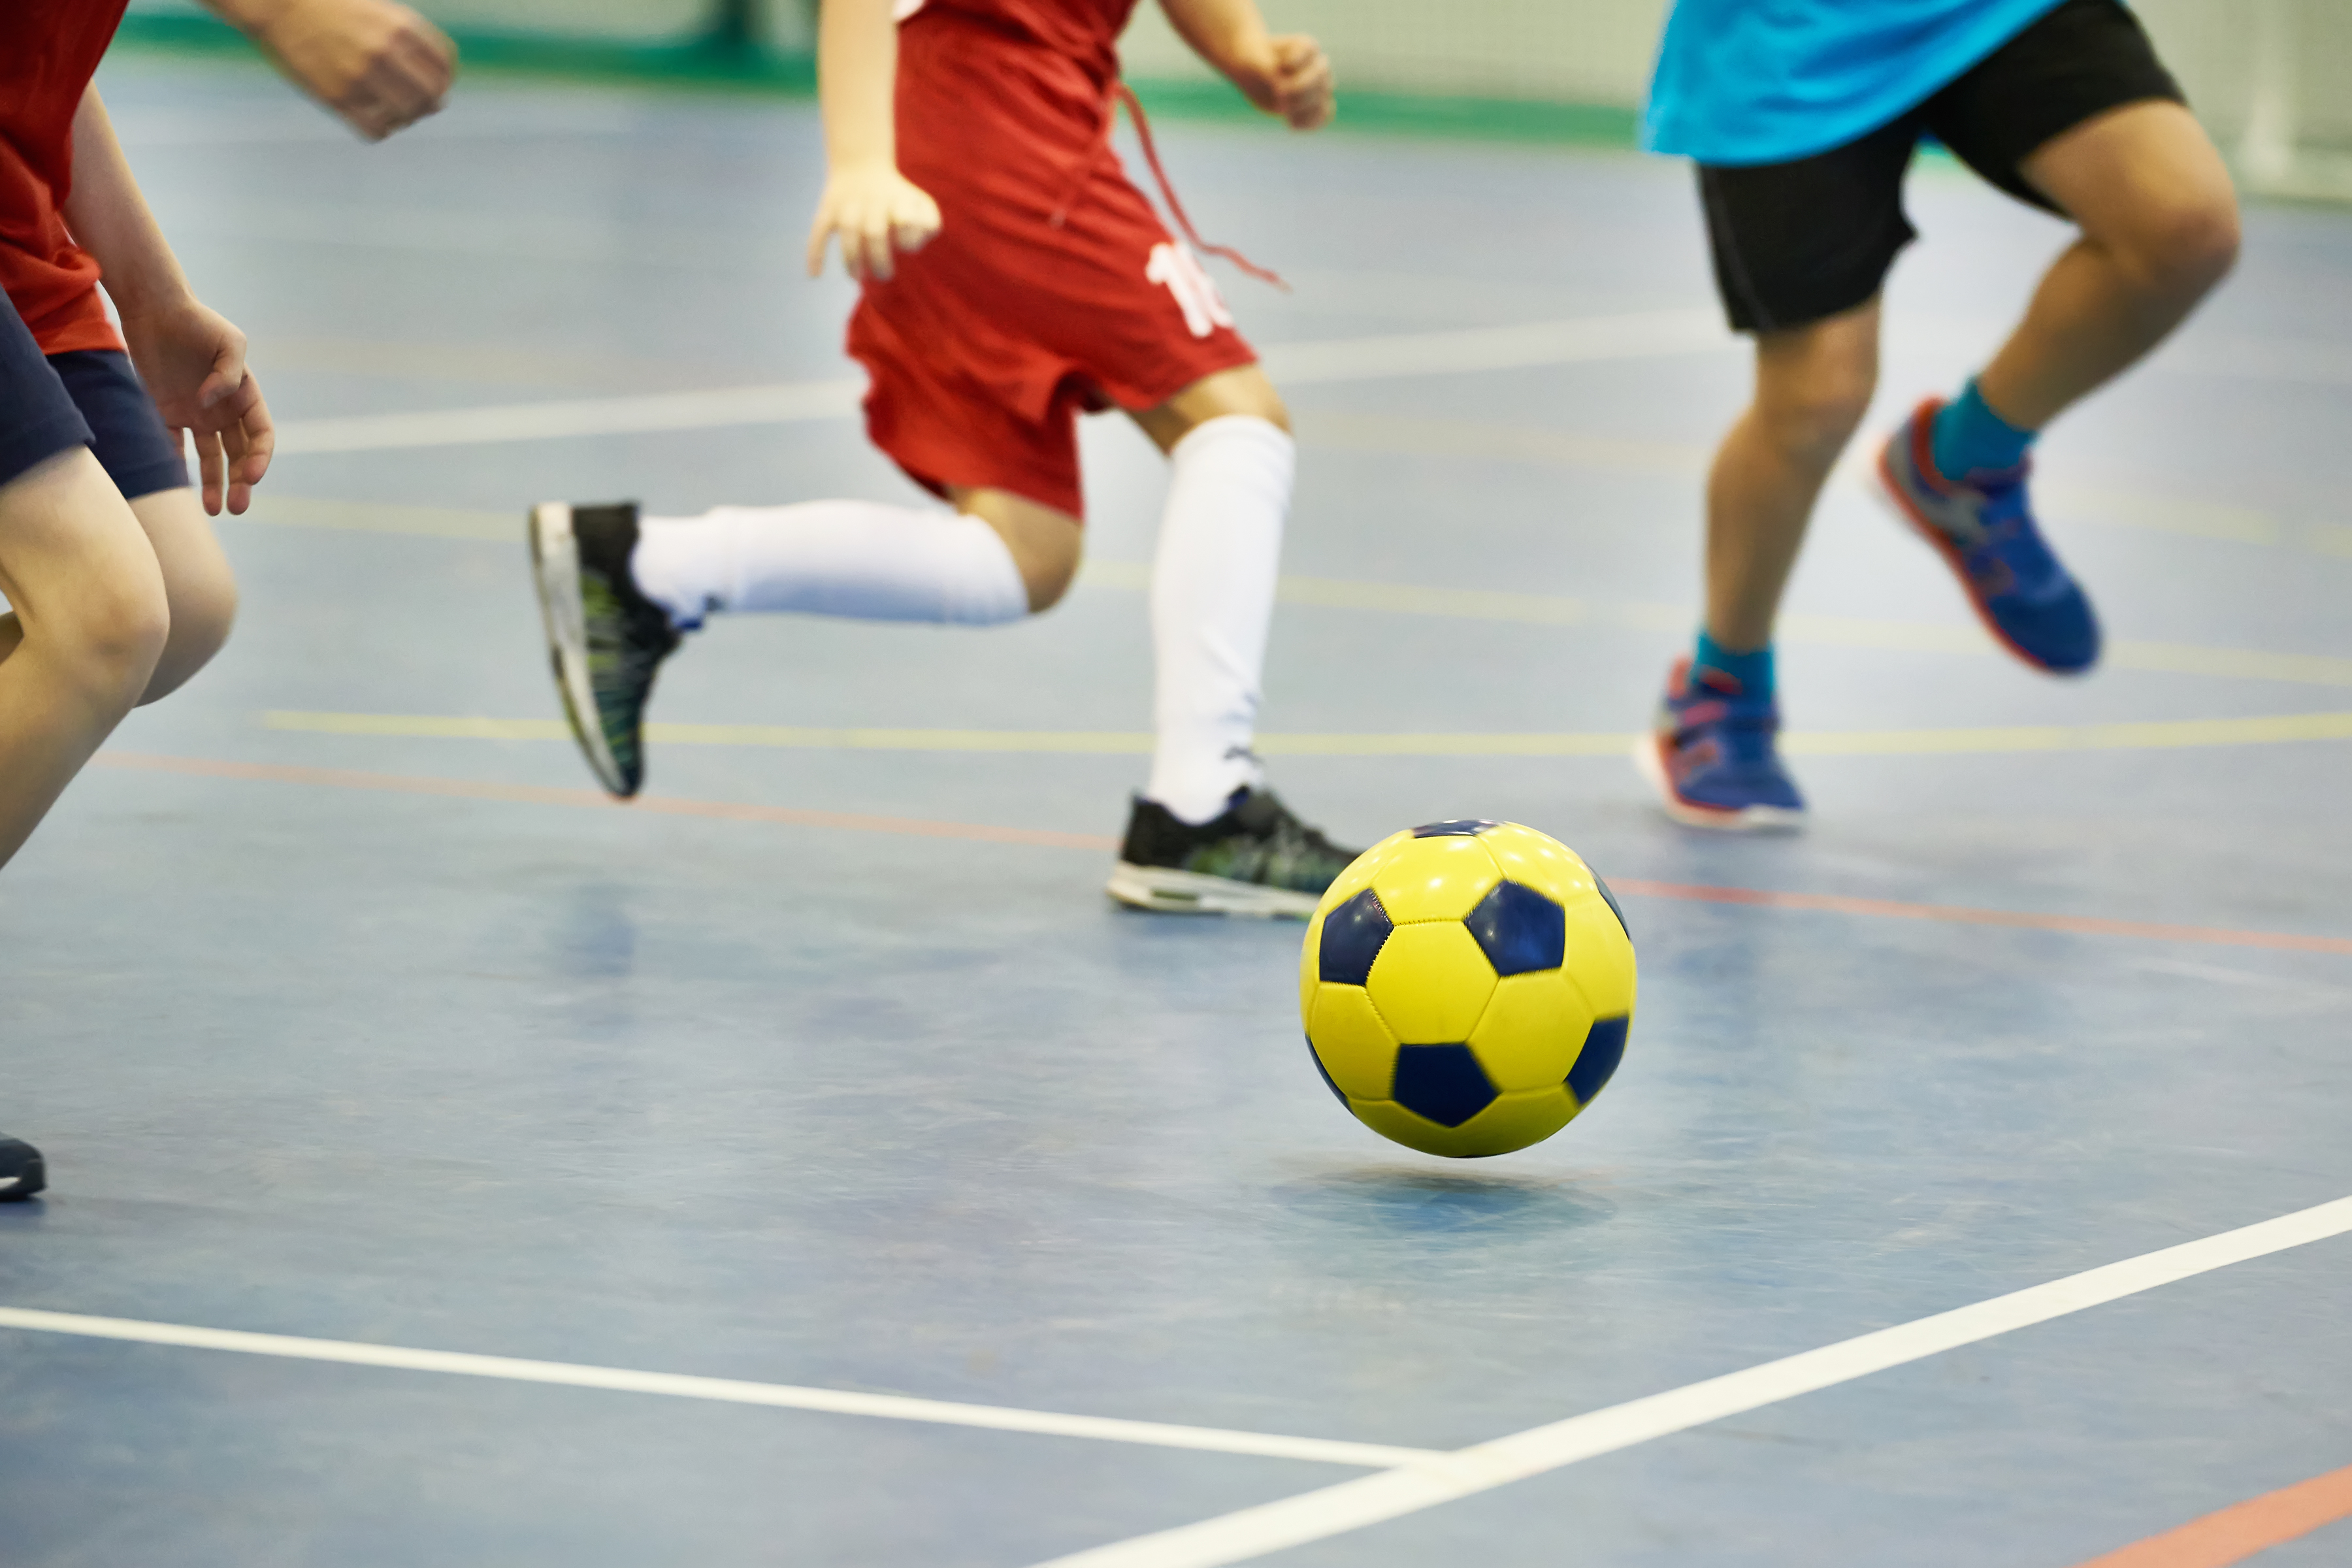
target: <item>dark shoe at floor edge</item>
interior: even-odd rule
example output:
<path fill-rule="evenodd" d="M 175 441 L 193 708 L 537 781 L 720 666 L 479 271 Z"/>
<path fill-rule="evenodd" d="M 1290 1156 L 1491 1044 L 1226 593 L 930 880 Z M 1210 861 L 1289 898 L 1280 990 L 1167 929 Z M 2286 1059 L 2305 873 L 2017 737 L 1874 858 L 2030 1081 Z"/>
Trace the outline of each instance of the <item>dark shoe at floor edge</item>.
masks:
<path fill-rule="evenodd" d="M 1309 918 L 1326 889 L 1360 852 L 1331 844 L 1318 830 L 1299 821 L 1270 789 L 1246 786 L 1235 791 L 1223 813 L 1204 825 L 1186 824 L 1157 802 L 1137 795 L 1108 890 L 1112 898 L 1129 907 L 1171 913 Z"/>
<path fill-rule="evenodd" d="M 40 1152 L 30 1144 L 17 1139 L 0 1135 L 0 1202 L 21 1201 L 40 1193 L 47 1185 L 45 1163 Z"/>

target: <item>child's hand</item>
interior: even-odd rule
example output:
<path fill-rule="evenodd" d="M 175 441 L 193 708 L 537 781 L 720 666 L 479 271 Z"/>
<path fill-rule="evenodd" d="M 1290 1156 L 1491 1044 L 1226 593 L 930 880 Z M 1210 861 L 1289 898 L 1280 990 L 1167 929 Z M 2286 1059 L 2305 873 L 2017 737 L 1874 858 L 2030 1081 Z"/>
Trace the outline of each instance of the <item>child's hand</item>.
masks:
<path fill-rule="evenodd" d="M 807 257 L 809 277 L 821 275 L 828 242 L 837 237 L 843 262 L 851 278 L 887 280 L 894 275 L 895 252 L 916 252 L 940 230 L 943 220 L 934 199 L 891 167 L 878 166 L 836 171 L 829 176 L 810 234 Z"/>
<path fill-rule="evenodd" d="M 390 0 L 287 0 L 258 16 L 250 30 L 290 78 L 370 141 L 380 140 L 441 109 L 456 72 L 456 47 L 446 35 L 415 11 Z"/>
<path fill-rule="evenodd" d="M 1274 59 L 1272 111 L 1282 116 L 1294 130 L 1315 130 L 1329 122 L 1334 114 L 1334 77 L 1329 60 L 1315 38 L 1304 35 L 1286 35 L 1271 38 Z"/>
<path fill-rule="evenodd" d="M 252 488 L 266 473 L 274 446 L 274 429 L 260 390 L 245 365 L 247 341 L 243 333 L 220 315 L 191 299 L 174 307 L 122 319 L 123 332 L 137 370 L 169 428 L 194 437 L 205 511 L 218 516 L 225 500 L 229 512 L 242 514 L 249 505 Z"/>

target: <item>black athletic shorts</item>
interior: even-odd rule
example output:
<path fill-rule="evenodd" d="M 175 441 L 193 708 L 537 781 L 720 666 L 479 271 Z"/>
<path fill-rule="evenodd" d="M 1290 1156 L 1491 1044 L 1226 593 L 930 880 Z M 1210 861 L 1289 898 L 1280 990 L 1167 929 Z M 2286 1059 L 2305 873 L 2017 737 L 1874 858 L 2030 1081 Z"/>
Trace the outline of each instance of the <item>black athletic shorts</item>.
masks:
<path fill-rule="evenodd" d="M 89 447 L 126 500 L 190 484 L 184 458 L 125 354 L 118 351 L 75 351 L 44 356 L 31 333 L 13 310 L 0 309 L 0 486 L 77 445 Z"/>
<path fill-rule="evenodd" d="M 1934 136 L 1983 178 L 2019 199 L 2054 212 L 2056 206 L 2024 180 L 2019 165 L 2055 136 L 2114 108 L 2153 100 L 2185 101 L 2137 20 L 2117 0 L 2064 0 L 1937 93 L 1885 126 L 1822 153 L 1786 163 L 1748 166 L 1701 165 L 1697 172 L 1719 290 L 1735 331 L 1759 331 L 1805 325 L 1860 306 L 1877 294 L 1896 255 L 1916 236 L 1901 204 L 1904 175 L 1922 136 Z"/>

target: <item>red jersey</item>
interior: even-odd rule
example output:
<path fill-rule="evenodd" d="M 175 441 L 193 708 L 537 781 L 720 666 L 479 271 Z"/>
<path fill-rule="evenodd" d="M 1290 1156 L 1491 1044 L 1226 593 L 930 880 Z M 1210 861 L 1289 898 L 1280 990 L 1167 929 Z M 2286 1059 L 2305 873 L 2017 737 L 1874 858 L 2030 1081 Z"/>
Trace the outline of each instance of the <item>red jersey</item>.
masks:
<path fill-rule="evenodd" d="M 71 186 L 71 126 L 77 109 L 127 6 L 127 0 L 5 0 L 0 5 L 0 285 L 46 354 L 79 350 L 118 350 L 123 347 L 97 293 L 100 267 L 70 238 L 61 211 Z"/>
<path fill-rule="evenodd" d="M 895 13 L 901 22 L 921 11 L 950 13 L 982 23 L 992 30 L 1043 47 L 1084 67 L 1098 82 L 1107 83 L 1118 74 L 1116 44 L 1133 10 L 1137 0 L 898 0 Z"/>

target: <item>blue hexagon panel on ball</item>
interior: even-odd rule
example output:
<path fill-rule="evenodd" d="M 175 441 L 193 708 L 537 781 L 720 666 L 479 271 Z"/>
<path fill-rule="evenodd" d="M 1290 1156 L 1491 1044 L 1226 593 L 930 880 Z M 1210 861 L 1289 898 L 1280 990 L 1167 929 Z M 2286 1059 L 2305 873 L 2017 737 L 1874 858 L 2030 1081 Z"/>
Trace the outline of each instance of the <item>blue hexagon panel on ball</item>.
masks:
<path fill-rule="evenodd" d="M 1463 818 L 1401 831 L 1368 850 L 1328 888 L 1309 924 L 1300 955 L 1300 1008 L 1310 1050 L 1323 1083 L 1366 1125 L 1398 1142 L 1437 1155 L 1473 1157 L 1505 1153 L 1547 1139 L 1576 1116 L 1617 1073 L 1635 1005 L 1636 965 L 1631 935 L 1604 882 L 1567 846 L 1523 825 Z"/>

